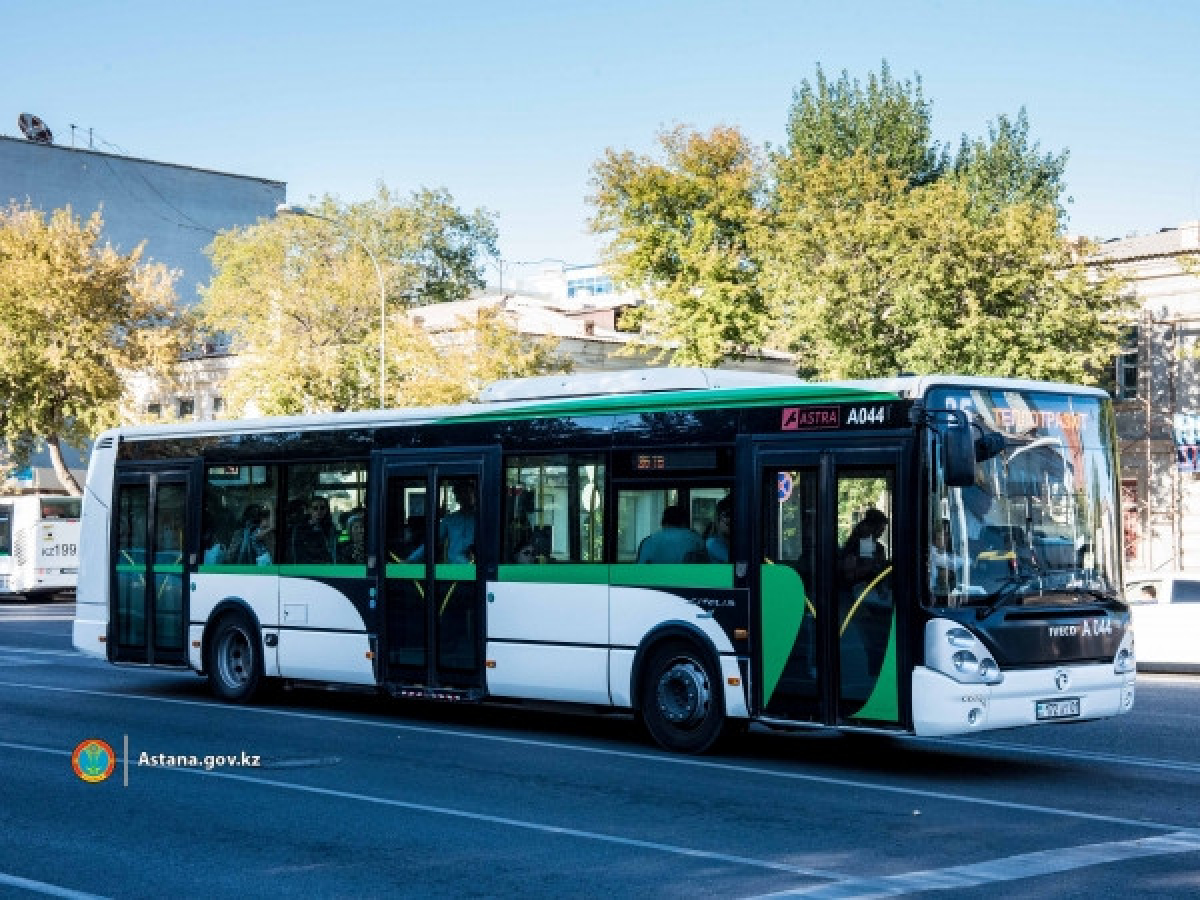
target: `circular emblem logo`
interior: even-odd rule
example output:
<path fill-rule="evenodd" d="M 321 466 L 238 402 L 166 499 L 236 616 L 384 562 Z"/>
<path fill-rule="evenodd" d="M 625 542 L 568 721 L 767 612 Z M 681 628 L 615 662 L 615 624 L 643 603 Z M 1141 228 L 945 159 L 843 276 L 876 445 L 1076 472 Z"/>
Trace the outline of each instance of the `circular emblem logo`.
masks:
<path fill-rule="evenodd" d="M 1056 671 L 1055 678 L 1055 682 L 1056 686 L 1059 691 L 1066 691 L 1070 684 L 1070 677 L 1067 671 L 1061 669 Z"/>
<path fill-rule="evenodd" d="M 90 783 L 100 782 L 108 778 L 116 767 L 116 755 L 109 744 L 99 739 L 83 740 L 75 749 L 71 758 L 73 771 L 81 779 Z"/>

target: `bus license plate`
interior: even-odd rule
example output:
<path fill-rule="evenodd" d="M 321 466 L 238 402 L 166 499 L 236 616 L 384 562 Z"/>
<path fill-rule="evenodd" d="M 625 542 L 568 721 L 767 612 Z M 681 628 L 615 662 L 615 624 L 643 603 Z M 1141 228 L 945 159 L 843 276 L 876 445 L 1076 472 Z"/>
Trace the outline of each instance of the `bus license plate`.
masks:
<path fill-rule="evenodd" d="M 1036 719 L 1041 720 L 1047 720 L 1077 717 L 1080 715 L 1080 701 L 1077 697 L 1057 700 L 1036 702 Z"/>

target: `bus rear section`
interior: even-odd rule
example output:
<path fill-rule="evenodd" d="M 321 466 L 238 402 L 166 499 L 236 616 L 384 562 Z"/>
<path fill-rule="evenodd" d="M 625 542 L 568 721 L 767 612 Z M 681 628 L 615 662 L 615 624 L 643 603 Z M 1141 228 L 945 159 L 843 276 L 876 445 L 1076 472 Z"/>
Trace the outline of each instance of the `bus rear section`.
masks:
<path fill-rule="evenodd" d="M 80 500 L 76 497 L 36 495 L 26 495 L 0 499 L 0 593 L 23 595 L 41 595 L 72 592 L 76 589 L 79 560 L 80 530 Z"/>

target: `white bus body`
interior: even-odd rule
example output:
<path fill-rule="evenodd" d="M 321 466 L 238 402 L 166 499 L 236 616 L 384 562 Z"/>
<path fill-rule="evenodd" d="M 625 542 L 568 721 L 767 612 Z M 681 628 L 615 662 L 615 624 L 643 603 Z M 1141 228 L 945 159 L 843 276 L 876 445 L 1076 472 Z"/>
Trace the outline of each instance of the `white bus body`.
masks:
<path fill-rule="evenodd" d="M 74 591 L 78 575 L 80 536 L 80 498 L 38 494 L 0 497 L 0 594 L 31 595 Z"/>

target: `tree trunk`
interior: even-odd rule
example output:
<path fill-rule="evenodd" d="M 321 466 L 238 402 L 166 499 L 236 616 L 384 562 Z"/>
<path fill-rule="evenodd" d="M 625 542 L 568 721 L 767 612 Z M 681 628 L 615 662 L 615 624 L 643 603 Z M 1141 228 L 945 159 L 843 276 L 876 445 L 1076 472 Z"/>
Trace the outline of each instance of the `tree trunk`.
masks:
<path fill-rule="evenodd" d="M 44 436 L 45 443 L 48 449 L 53 467 L 60 482 L 71 496 L 81 496 L 83 492 L 81 487 L 70 471 L 63 458 L 58 436 Z"/>

